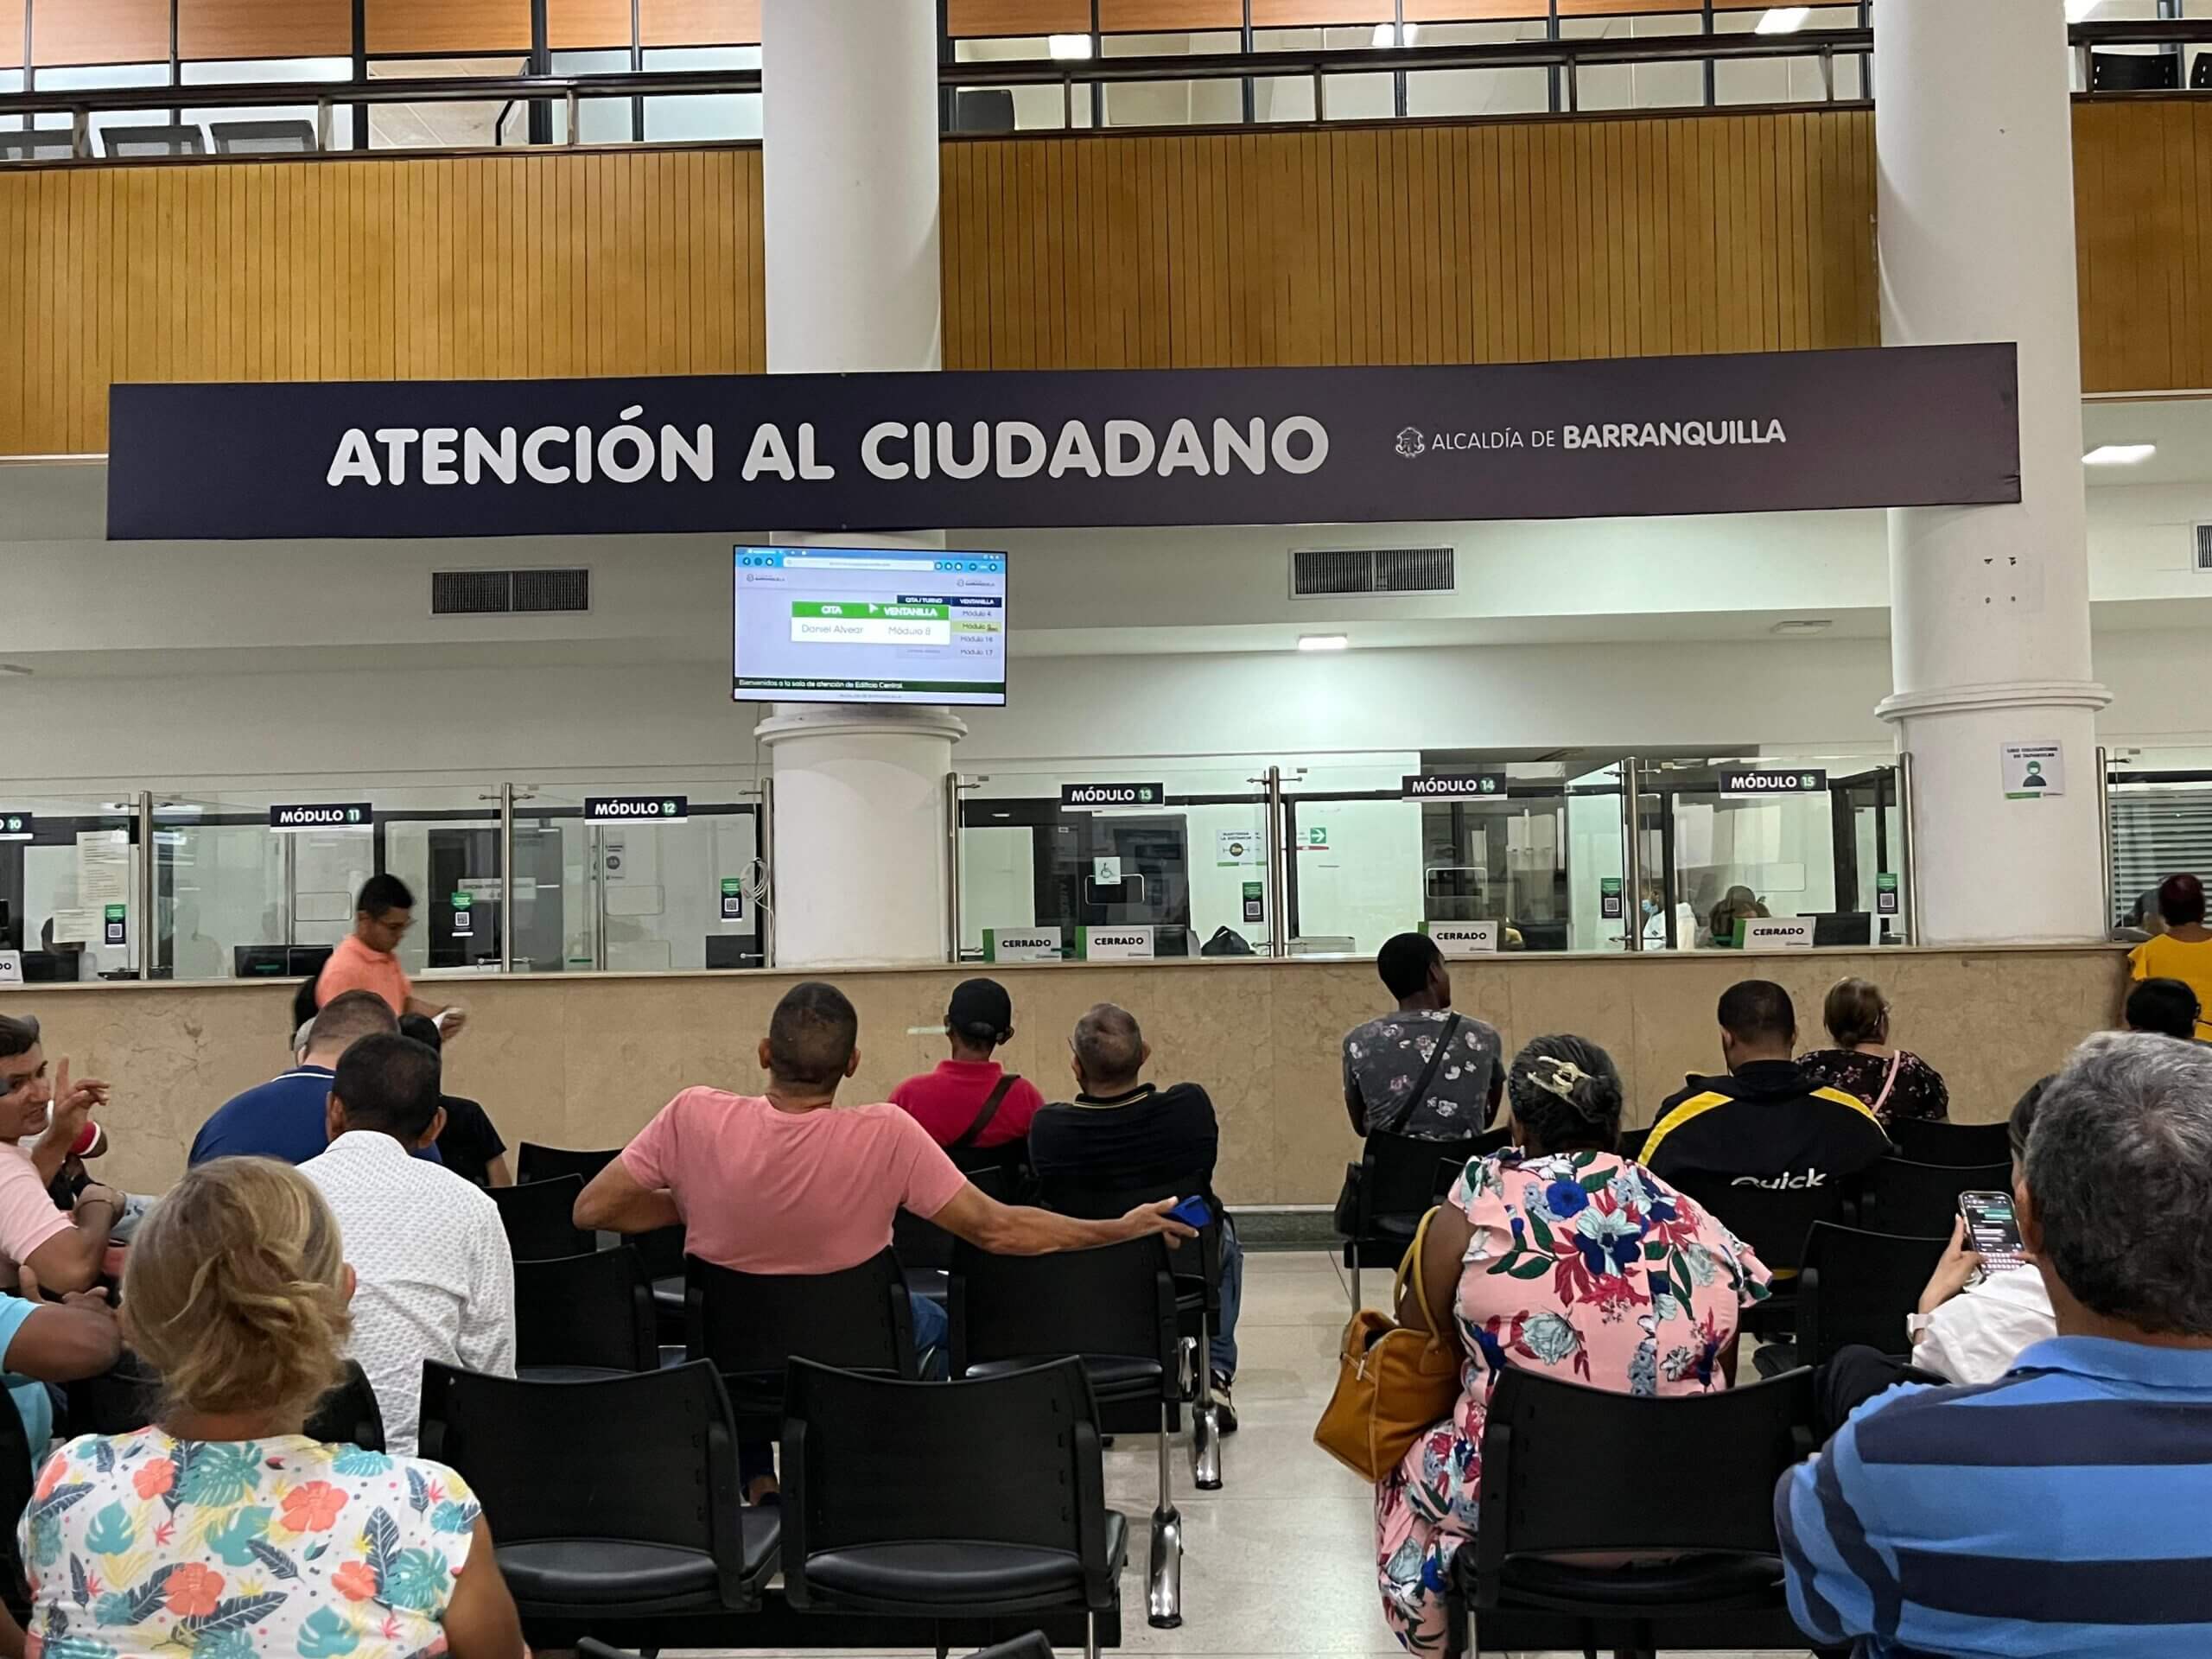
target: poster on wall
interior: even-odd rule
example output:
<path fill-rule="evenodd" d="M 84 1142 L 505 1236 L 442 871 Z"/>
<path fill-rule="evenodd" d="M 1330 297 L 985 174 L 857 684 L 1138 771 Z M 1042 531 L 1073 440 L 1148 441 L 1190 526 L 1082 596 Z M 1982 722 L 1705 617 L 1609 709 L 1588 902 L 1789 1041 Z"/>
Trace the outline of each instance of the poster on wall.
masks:
<path fill-rule="evenodd" d="M 1217 868 L 1262 865 L 1266 862 L 1265 839 L 1261 831 L 1255 830 L 1217 831 Z"/>
<path fill-rule="evenodd" d="M 2066 793 L 2063 746 L 2056 741 L 2004 743 L 2001 752 L 2001 773 L 2006 799 L 2026 800 L 2061 798 Z"/>
<path fill-rule="evenodd" d="M 1649 516 L 2018 502 L 2017 348 L 2008 343 L 1433 366 L 987 372 L 476 381 L 118 385 L 111 390 L 108 535 L 114 539 L 368 538 L 690 532 L 772 525 L 787 531 L 1364 523 Z"/>

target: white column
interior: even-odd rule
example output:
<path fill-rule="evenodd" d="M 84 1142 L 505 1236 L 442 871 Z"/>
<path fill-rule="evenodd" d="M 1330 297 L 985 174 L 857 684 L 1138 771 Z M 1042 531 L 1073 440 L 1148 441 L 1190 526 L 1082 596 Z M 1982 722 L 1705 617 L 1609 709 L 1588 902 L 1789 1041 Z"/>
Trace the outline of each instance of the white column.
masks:
<path fill-rule="evenodd" d="M 768 368 L 777 373 L 935 370 L 941 365 L 938 42 L 934 0 L 765 0 L 763 10 L 764 200 Z M 943 708 L 779 705 L 756 732 L 771 752 L 774 785 L 775 950 L 779 966 L 828 968 L 869 963 L 943 961 L 947 945 L 944 791 L 963 722 Z M 943 537 L 779 538 L 942 546 Z"/>
<path fill-rule="evenodd" d="M 1891 0 L 1876 8 L 1875 92 L 1883 341 L 1891 346 L 1993 340 L 2018 344 L 2023 502 L 2014 506 L 1894 510 L 1890 515 L 1894 694 L 1879 707 L 1913 759 L 1916 792 L 1917 941 L 1935 944 L 2091 939 L 2106 931 L 2095 769 L 2095 712 L 2110 699 L 2093 677 L 2088 585 L 2069 62 L 2063 0 Z M 2006 742 L 2062 743 L 2065 792 L 2061 798 L 2008 799 L 2000 760 Z"/>

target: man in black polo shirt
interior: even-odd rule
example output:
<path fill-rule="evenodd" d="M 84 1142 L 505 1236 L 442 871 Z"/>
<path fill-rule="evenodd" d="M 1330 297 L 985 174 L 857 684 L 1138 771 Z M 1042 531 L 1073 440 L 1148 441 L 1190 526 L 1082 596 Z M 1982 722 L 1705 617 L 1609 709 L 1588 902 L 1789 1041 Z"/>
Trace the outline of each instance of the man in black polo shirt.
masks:
<path fill-rule="evenodd" d="M 1047 1105 L 1037 1112 L 1029 1127 L 1029 1153 L 1045 1208 L 1092 1220 L 1119 1202 L 1115 1217 L 1141 1199 L 1204 1198 L 1217 1216 L 1223 1216 L 1220 1328 L 1211 1336 L 1210 1361 L 1224 1433 L 1236 1427 L 1228 1393 L 1236 1369 L 1236 1327 L 1241 1298 L 1242 1249 L 1211 1185 L 1218 1148 L 1218 1126 L 1210 1098 L 1201 1085 L 1185 1081 L 1164 1089 L 1139 1080 L 1152 1053 L 1134 1016 L 1117 1006 L 1101 1003 L 1078 1020 L 1071 1042 L 1073 1071 L 1080 1089 L 1074 1103 Z"/>
<path fill-rule="evenodd" d="M 1794 1060 L 1797 1029 L 1791 999 L 1781 985 L 1757 980 L 1736 983 L 1720 997 L 1718 1014 L 1726 1076 L 1688 1077 L 1686 1088 L 1666 1101 L 1639 1156 L 1647 1168 L 1673 1185 L 1685 1186 L 1779 1271 L 1794 1270 L 1804 1231 L 1803 1215 L 1822 1207 L 1814 1199 L 1821 1190 L 1840 1202 L 1844 1184 L 1888 1154 L 1889 1140 L 1872 1110 L 1854 1096 L 1816 1084 Z M 1756 1237 L 1769 1217 L 1783 1236 Z M 1783 1205 L 1778 1198 L 1805 1194 L 1802 1205 Z"/>

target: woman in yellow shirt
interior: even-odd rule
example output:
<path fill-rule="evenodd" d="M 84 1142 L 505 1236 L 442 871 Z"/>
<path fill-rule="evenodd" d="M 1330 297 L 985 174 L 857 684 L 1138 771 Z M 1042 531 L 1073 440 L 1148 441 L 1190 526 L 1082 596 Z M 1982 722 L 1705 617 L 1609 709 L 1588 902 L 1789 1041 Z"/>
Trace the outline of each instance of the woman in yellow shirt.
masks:
<path fill-rule="evenodd" d="M 2158 889 L 2158 908 L 2168 925 L 2167 931 L 2137 946 L 2130 954 L 2133 979 L 2170 978 L 2184 982 L 2196 993 L 2201 1010 L 2212 1010 L 2212 930 L 2204 925 L 2206 902 L 2202 884 L 2195 874 L 2183 874 L 2168 877 Z M 2199 1040 L 2212 1039 L 2212 1025 L 2201 1015 L 2195 1031 Z"/>

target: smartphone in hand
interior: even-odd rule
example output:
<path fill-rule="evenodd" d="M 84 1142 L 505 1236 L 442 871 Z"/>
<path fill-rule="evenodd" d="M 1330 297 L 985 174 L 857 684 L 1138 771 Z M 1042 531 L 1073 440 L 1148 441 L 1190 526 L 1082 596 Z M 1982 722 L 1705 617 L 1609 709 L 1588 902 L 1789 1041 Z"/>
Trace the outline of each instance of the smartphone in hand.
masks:
<path fill-rule="evenodd" d="M 2026 1265 L 2011 1192 L 1969 1192 L 1961 1195 L 1959 1204 L 1971 1247 L 1981 1256 L 1986 1272 L 1993 1274 L 2012 1270 Z"/>
<path fill-rule="evenodd" d="M 1209 1204 L 1203 1196 L 1194 1195 L 1183 1200 L 1168 1212 L 1171 1218 L 1182 1223 L 1196 1230 L 1203 1230 L 1212 1223 L 1215 1217 Z"/>

